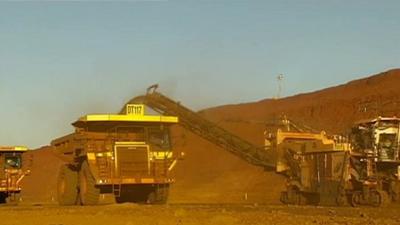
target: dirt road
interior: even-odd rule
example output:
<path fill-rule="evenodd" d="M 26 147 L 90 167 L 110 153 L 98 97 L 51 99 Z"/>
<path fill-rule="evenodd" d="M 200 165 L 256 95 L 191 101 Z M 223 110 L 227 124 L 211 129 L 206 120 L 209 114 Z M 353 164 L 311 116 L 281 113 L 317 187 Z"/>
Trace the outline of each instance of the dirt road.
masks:
<path fill-rule="evenodd" d="M 239 224 L 243 225 L 264 224 L 285 225 L 316 224 L 344 224 L 351 225 L 355 224 L 366 225 L 400 224 L 400 216 L 399 212 L 400 206 L 393 206 L 386 208 L 354 208 L 344 207 L 340 208 L 332 207 L 325 207 L 269 205 L 209 205 L 193 204 L 189 205 L 181 204 L 158 206 L 128 204 L 114 204 L 88 207 L 90 206 L 80 207 L 81 206 L 68 207 L 62 207 L 54 205 L 30 205 L 26 204 L 17 206 L 4 206 L 0 207 L 0 224 L 9 225 L 103 225 L 131 225 L 135 224 L 146 225 L 146 224 L 153 225 L 188 225 L 213 224 L 218 225 Z"/>

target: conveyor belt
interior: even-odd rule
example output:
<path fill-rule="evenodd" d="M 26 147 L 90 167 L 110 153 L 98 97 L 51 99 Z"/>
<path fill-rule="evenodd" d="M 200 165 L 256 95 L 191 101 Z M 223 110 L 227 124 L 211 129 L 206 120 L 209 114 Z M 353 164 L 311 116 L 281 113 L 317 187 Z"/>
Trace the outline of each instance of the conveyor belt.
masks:
<path fill-rule="evenodd" d="M 177 116 L 179 119 L 179 124 L 185 128 L 191 131 L 195 134 L 223 148 L 241 158 L 254 165 L 260 166 L 272 169 L 275 168 L 274 158 L 266 152 L 263 147 L 258 147 L 230 132 L 224 129 L 212 122 L 204 118 L 197 113 L 191 110 L 156 91 L 157 86 L 153 86 L 148 89 L 148 91 L 146 95 L 136 97 L 129 102 L 130 104 L 135 103 L 141 103 L 164 115 Z"/>

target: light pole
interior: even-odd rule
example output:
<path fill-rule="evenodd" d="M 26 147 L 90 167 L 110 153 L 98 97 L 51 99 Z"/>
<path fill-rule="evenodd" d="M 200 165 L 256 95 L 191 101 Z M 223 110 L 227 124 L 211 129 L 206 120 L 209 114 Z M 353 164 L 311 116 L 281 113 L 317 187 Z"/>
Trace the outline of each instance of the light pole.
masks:
<path fill-rule="evenodd" d="M 279 74 L 277 77 L 278 85 L 278 93 L 276 98 L 279 99 L 281 95 L 282 89 L 282 82 L 284 77 L 283 74 Z"/>

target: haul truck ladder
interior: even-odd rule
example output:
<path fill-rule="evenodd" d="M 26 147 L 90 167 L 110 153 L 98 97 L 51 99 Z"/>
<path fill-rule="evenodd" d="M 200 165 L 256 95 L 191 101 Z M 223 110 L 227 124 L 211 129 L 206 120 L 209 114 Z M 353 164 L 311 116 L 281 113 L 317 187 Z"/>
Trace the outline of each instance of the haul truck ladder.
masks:
<path fill-rule="evenodd" d="M 258 147 L 224 129 L 204 118 L 195 112 L 183 106 L 178 102 L 176 102 L 156 91 L 157 85 L 153 85 L 147 89 L 147 95 L 139 96 L 131 100 L 129 103 L 141 103 L 146 105 L 163 115 L 170 115 L 179 117 L 179 124 L 185 128 L 188 129 L 197 135 L 225 149 L 239 157 L 254 165 L 261 166 L 270 169 L 274 169 L 275 165 L 273 157 L 262 147 Z"/>

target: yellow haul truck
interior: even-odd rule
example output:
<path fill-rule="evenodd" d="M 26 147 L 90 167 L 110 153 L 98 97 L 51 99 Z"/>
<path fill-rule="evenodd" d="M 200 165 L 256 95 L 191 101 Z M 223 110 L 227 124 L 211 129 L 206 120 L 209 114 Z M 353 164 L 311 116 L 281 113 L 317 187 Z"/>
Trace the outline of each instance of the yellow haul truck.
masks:
<path fill-rule="evenodd" d="M 65 163 L 59 170 L 58 183 L 58 202 L 62 205 L 93 205 L 98 203 L 100 193 L 113 193 L 117 203 L 130 202 L 155 203 L 166 203 L 168 196 L 170 183 L 174 180 L 168 175 L 175 165 L 177 159 L 173 157 L 170 136 L 170 126 L 179 122 L 177 117 L 145 114 L 145 106 L 141 104 L 127 104 L 124 114 L 110 115 L 85 115 L 72 124 L 75 128 L 75 132 L 71 134 L 52 141 L 51 145 Z"/>
<path fill-rule="evenodd" d="M 21 188 L 20 184 L 22 180 L 30 171 L 28 170 L 24 171 L 22 168 L 22 154 L 29 150 L 25 147 L 19 146 L 0 146 L 0 167 L 2 168 L 0 171 L 0 203 L 14 202 L 18 199 L 17 195 L 21 192 Z"/>

